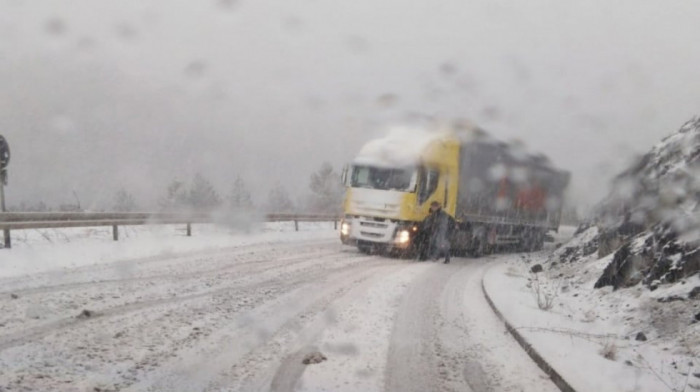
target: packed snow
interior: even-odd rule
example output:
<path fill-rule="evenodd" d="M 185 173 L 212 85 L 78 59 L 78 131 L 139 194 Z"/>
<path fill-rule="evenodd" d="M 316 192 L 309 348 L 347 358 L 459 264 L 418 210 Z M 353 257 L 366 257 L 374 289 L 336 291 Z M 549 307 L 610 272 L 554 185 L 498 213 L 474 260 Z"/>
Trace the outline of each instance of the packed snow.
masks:
<path fill-rule="evenodd" d="M 157 234 L 147 227 L 115 244 L 108 233 L 85 235 L 80 230 L 67 235 L 72 242 L 49 242 L 40 236 L 8 252 L 18 256 L 39 255 L 48 263 L 52 248 L 57 259 L 51 269 L 40 263 L 31 268 L 14 270 L 0 281 L 0 390 L 93 391 L 239 391 L 260 390 L 283 391 L 384 391 L 557 391 L 555 386 L 508 334 L 481 294 L 481 276 L 500 256 L 478 260 L 455 258 L 450 265 L 365 255 L 340 243 L 330 224 L 319 224 L 297 234 L 290 225 L 281 224 L 251 235 L 195 226 L 194 237 L 188 238 L 171 229 Z M 142 250 L 122 254 L 115 251 L 129 246 Z M 6 256 L 5 261 L 19 265 L 16 259 Z M 172 244 L 191 241 L 174 250 Z M 78 252 L 81 243 L 88 252 Z M 159 245 L 143 246 L 152 240 Z"/>
<path fill-rule="evenodd" d="M 388 167 L 395 168 L 410 167 L 419 164 L 423 153 L 428 145 L 444 137 L 444 133 L 417 128 L 396 127 L 390 129 L 384 137 L 368 142 L 360 151 L 355 159 L 355 164 L 370 165 L 380 167 Z"/>

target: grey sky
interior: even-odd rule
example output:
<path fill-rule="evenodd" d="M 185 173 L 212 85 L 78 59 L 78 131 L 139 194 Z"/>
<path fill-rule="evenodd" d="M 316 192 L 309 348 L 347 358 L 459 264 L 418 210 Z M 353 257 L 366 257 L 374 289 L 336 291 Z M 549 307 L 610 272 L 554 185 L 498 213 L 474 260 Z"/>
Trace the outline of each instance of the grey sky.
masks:
<path fill-rule="evenodd" d="M 469 118 L 503 140 L 517 138 L 575 174 L 571 197 L 579 203 L 592 203 L 605 192 L 605 181 L 634 154 L 643 151 L 697 113 L 700 100 L 700 23 L 700 1 L 561 1 L 365 0 L 343 1 L 297 0 L 245 1 L 124 0 L 116 1 L 75 0 L 31 2 L 20 0 L 0 0 L 0 130 L 12 145 L 10 203 L 43 200 L 52 203 L 70 202 L 74 189 L 88 206 L 109 206 L 116 187 L 129 188 L 144 206 L 152 204 L 172 178 L 188 179 L 197 170 L 211 178 L 223 194 L 238 173 L 262 198 L 277 180 L 298 195 L 306 190 L 309 174 L 325 160 L 339 167 L 384 126 L 424 116 Z"/>

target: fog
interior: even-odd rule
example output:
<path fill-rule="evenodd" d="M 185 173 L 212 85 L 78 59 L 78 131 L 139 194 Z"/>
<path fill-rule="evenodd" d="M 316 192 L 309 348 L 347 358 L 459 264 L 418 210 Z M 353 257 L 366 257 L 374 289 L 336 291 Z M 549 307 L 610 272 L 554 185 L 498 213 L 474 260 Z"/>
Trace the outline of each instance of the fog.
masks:
<path fill-rule="evenodd" d="M 699 2 L 607 1 L 568 2 L 536 0 L 526 2 L 394 0 L 317 1 L 313 0 L 107 1 L 82 0 L 42 2 L 0 0 L 0 130 L 12 147 L 8 204 L 43 201 L 53 205 L 72 202 L 75 191 L 85 208 L 108 208 L 118 188 L 130 190 L 142 206 L 152 207 L 172 179 L 188 180 L 198 171 L 209 178 L 225 194 L 238 174 L 247 181 L 255 199 L 265 198 L 270 187 L 279 182 L 298 197 L 306 194 L 310 174 L 326 160 L 338 168 L 353 158 L 365 142 L 382 134 L 384 127 L 433 119 L 466 118 L 503 140 L 520 139 L 533 151 L 546 153 L 557 166 L 573 171 L 570 199 L 584 207 L 604 196 L 608 180 L 634 157 L 698 113 L 700 98 L 700 45 Z"/>

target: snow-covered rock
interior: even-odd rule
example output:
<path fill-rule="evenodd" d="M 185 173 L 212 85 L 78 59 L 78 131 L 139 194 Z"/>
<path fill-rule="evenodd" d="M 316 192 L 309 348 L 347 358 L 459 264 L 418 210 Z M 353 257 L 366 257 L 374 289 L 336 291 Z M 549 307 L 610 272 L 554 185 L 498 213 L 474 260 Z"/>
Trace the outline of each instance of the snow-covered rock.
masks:
<path fill-rule="evenodd" d="M 614 252 L 612 260 L 595 284 L 596 288 L 612 285 L 614 289 L 633 286 L 641 282 L 653 289 L 664 283 L 673 283 L 700 272 L 700 118 L 695 118 L 687 123 L 678 131 L 664 139 L 628 169 L 615 178 L 611 193 L 601 204 L 594 220 L 596 227 L 581 231 L 571 243 L 564 246 L 555 256 L 560 259 L 555 262 L 576 261 L 597 251 L 597 256 L 601 258 Z"/>

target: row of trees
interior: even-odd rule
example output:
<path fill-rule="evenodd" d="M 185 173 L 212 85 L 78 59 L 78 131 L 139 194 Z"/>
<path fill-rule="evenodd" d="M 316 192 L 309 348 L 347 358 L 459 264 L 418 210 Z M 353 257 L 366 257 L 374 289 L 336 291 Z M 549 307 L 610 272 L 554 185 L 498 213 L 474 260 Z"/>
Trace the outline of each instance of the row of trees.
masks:
<path fill-rule="evenodd" d="M 189 183 L 177 180 L 171 182 L 166 188 L 165 195 L 158 200 L 158 207 L 164 211 L 194 210 L 199 211 L 210 211 L 222 209 L 238 211 L 249 211 L 255 209 L 267 212 L 289 213 L 294 212 L 335 213 L 340 211 L 343 194 L 343 188 L 340 180 L 340 176 L 329 163 L 325 163 L 310 176 L 309 193 L 304 199 L 294 202 L 289 193 L 280 183 L 276 184 L 269 192 L 265 201 L 253 200 L 244 180 L 240 177 L 236 177 L 226 195 L 222 196 L 212 183 L 203 174 L 196 174 Z M 120 212 L 136 211 L 140 209 L 134 197 L 123 188 L 116 193 L 112 210 Z"/>

